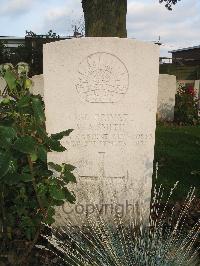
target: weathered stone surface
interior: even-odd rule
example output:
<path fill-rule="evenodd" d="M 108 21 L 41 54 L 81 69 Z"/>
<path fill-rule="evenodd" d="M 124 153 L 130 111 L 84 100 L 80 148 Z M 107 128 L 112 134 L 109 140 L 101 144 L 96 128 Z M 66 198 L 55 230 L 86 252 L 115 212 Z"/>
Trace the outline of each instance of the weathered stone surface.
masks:
<path fill-rule="evenodd" d="M 77 198 L 77 204 L 76 213 L 80 213 L 89 209 L 87 204 L 90 203 L 90 212 L 95 203 L 104 212 L 105 205 L 116 200 L 126 212 L 125 208 L 132 208 L 126 205 L 135 202 L 144 202 L 146 214 L 148 213 L 151 193 L 156 117 L 159 64 L 159 51 L 157 46 L 155 45 L 134 40 L 114 38 L 82 38 L 51 43 L 44 46 L 44 97 L 47 121 L 46 125 L 48 133 L 55 133 L 70 128 L 74 129 L 70 136 L 64 139 L 63 143 L 67 148 L 67 152 L 49 154 L 49 161 L 66 162 L 77 166 L 76 173 L 78 182 L 75 191 Z"/>
<path fill-rule="evenodd" d="M 0 92 L 2 93 L 6 86 L 6 82 L 1 76 L 0 78 Z"/>
<path fill-rule="evenodd" d="M 195 80 L 194 87 L 195 93 L 195 97 L 198 99 L 200 99 L 200 80 Z"/>
<path fill-rule="evenodd" d="M 157 117 L 159 121 L 173 121 L 174 117 L 175 93 L 176 95 L 176 76 L 172 75 L 164 74 L 160 74 L 159 77 L 158 93 L 157 112 Z"/>
<path fill-rule="evenodd" d="M 198 102 L 198 115 L 200 118 L 200 80 L 195 80 L 194 88 L 195 92 L 195 98 Z"/>
<path fill-rule="evenodd" d="M 43 97 L 44 95 L 44 81 L 42 73 L 41 75 L 36 75 L 31 78 L 32 82 L 33 82 L 31 90 L 32 93 L 36 95 L 39 94 Z"/>

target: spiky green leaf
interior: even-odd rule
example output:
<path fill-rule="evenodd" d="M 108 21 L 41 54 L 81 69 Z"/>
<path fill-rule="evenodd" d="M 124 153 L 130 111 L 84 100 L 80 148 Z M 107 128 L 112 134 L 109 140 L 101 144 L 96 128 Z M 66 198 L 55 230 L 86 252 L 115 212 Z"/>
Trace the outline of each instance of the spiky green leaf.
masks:
<path fill-rule="evenodd" d="M 58 172 L 61 172 L 62 171 L 62 167 L 59 165 L 52 162 L 49 162 L 48 164 L 50 167 Z"/>
<path fill-rule="evenodd" d="M 63 178 L 66 183 L 73 182 L 71 183 L 76 183 L 76 178 L 73 173 L 69 172 L 70 171 L 66 171 L 64 172 L 63 173 Z"/>
<path fill-rule="evenodd" d="M 63 137 L 68 136 L 69 136 L 69 135 L 73 130 L 74 129 L 69 129 L 55 134 L 51 134 L 51 138 L 53 138 L 55 140 L 61 140 Z"/>
<path fill-rule="evenodd" d="M 67 149 L 63 146 L 61 144 L 59 141 L 51 138 L 50 137 L 47 141 L 47 143 L 51 151 L 62 152 L 66 150 Z"/>
<path fill-rule="evenodd" d="M 73 192 L 69 191 L 65 186 L 64 190 L 65 188 L 65 198 L 69 203 L 74 204 L 76 200 L 76 198 Z"/>

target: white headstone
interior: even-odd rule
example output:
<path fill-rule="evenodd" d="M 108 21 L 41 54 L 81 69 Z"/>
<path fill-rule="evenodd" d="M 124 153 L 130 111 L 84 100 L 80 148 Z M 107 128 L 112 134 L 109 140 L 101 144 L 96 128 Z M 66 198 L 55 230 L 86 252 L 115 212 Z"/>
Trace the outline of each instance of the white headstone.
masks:
<path fill-rule="evenodd" d="M 195 80 L 194 88 L 195 92 L 195 99 L 198 100 L 198 114 L 200 117 L 200 80 Z"/>
<path fill-rule="evenodd" d="M 5 82 L 4 78 L 0 77 L 0 94 L 3 92 L 6 86 L 6 80 Z"/>
<path fill-rule="evenodd" d="M 32 86 L 31 91 L 34 95 L 38 95 L 39 93 L 43 98 L 44 94 L 44 81 L 42 73 L 41 75 L 36 75 L 31 78 L 32 82 L 33 82 Z"/>
<path fill-rule="evenodd" d="M 158 93 L 157 112 L 157 116 L 158 120 L 163 121 L 173 121 L 174 117 L 175 96 L 176 92 L 176 76 L 172 75 L 164 74 L 160 74 L 159 77 Z"/>
<path fill-rule="evenodd" d="M 200 97 L 200 80 L 195 80 L 194 88 L 195 92 L 195 97 L 199 99 Z"/>
<path fill-rule="evenodd" d="M 67 148 L 66 152 L 49 154 L 50 161 L 71 163 L 76 166 L 77 186 L 75 191 L 77 198 L 77 204 L 81 203 L 84 210 L 86 203 L 106 204 L 111 202 L 113 193 L 115 193 L 118 203 L 127 205 L 137 201 L 145 203 L 145 210 L 148 214 L 151 194 L 156 118 L 156 113 L 159 67 L 159 50 L 157 45 L 128 39 L 110 38 L 83 38 L 56 42 L 44 45 L 44 96 L 46 115 L 46 125 L 48 133 L 54 133 L 71 128 L 74 129 L 70 136 L 64 139 L 63 143 Z M 81 196 L 84 191 L 88 199 Z"/>

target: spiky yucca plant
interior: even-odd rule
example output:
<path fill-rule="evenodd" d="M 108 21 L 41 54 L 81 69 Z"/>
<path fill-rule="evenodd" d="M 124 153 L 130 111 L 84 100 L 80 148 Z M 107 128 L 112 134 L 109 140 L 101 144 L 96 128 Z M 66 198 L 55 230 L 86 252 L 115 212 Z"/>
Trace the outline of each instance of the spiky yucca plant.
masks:
<path fill-rule="evenodd" d="M 122 219 L 116 216 L 108 220 L 104 217 L 88 217 L 87 221 L 84 226 L 74 227 L 67 219 L 64 227 L 52 228 L 52 236 L 44 236 L 51 245 L 55 253 L 62 261 L 63 265 L 86 266 L 144 266 L 152 266 L 156 265 L 160 266 L 191 265 L 199 265 L 198 256 L 198 247 L 194 248 L 194 244 L 198 237 L 200 231 L 199 220 L 190 231 L 185 231 L 185 217 L 194 199 L 194 189 L 191 189 L 185 201 L 184 205 L 175 222 L 173 220 L 175 209 L 172 209 L 171 218 L 166 222 L 165 212 L 170 198 L 177 184 L 175 184 L 163 209 L 159 210 L 163 192 L 162 187 L 154 188 L 154 195 L 151 209 L 151 213 L 157 214 L 157 218 L 153 219 L 151 214 L 148 227 L 147 227 L 139 217 L 132 216 L 128 223 L 124 223 Z"/>

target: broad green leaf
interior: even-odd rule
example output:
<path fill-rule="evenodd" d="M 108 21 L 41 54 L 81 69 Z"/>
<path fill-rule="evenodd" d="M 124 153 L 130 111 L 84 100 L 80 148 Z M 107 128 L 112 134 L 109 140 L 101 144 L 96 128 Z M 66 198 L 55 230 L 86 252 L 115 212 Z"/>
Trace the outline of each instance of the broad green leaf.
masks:
<path fill-rule="evenodd" d="M 0 102 L 4 104 L 9 104 L 10 103 L 10 99 L 7 97 L 5 98 Z"/>
<path fill-rule="evenodd" d="M 49 162 L 48 164 L 50 167 L 58 172 L 61 172 L 62 171 L 62 167 L 59 165 L 52 162 Z"/>
<path fill-rule="evenodd" d="M 0 126 L 0 137 L 10 138 L 12 139 L 16 137 L 16 135 L 17 135 L 15 130 L 13 129 L 15 128 L 4 126 Z"/>
<path fill-rule="evenodd" d="M 15 173 L 13 174 L 6 174 L 8 175 L 4 176 L 3 181 L 8 185 L 15 185 L 21 182 L 31 182 L 32 180 L 32 176 L 29 174 L 24 173 L 20 174 L 19 173 Z"/>
<path fill-rule="evenodd" d="M 22 168 L 22 173 L 30 173 L 30 168 L 28 164 Z"/>
<path fill-rule="evenodd" d="M 65 172 L 66 171 L 70 171 L 70 172 L 75 170 L 76 168 L 76 167 L 70 164 L 63 164 Z"/>
<path fill-rule="evenodd" d="M 13 139 L 17 136 L 16 131 L 11 127 L 4 126 L 0 126 L 0 147 L 7 148 L 9 148 L 12 143 Z"/>
<path fill-rule="evenodd" d="M 30 154 L 31 161 L 33 162 L 37 161 L 38 157 L 36 153 L 31 153 L 33 154 Z"/>
<path fill-rule="evenodd" d="M 34 173 L 35 177 L 36 175 L 40 177 L 41 178 L 45 177 L 49 177 L 53 175 L 53 172 L 48 169 L 48 165 L 46 163 L 38 162 L 36 164 L 35 162 L 34 169 Z"/>
<path fill-rule="evenodd" d="M 48 207 L 50 206 L 50 202 L 51 198 L 50 200 L 48 190 L 48 186 L 47 184 L 39 183 L 37 186 L 37 193 L 39 197 L 43 207 Z"/>
<path fill-rule="evenodd" d="M 53 217 L 55 214 L 55 209 L 51 207 L 48 209 L 47 216 L 44 222 L 49 225 L 50 225 L 55 222 L 55 219 Z"/>
<path fill-rule="evenodd" d="M 20 174 L 20 181 L 25 182 L 31 182 L 33 179 L 31 174 L 23 173 L 24 174 Z"/>
<path fill-rule="evenodd" d="M 36 227 L 35 222 L 37 215 L 34 220 L 33 218 L 26 215 L 22 217 L 21 218 L 21 222 L 20 226 L 22 227 L 25 234 L 28 239 L 29 240 L 33 239 L 34 235 L 35 236 L 37 228 L 36 230 Z"/>
<path fill-rule="evenodd" d="M 40 196 L 44 196 L 47 192 L 47 186 L 43 185 L 45 184 L 39 183 L 37 186 L 37 191 Z"/>
<path fill-rule="evenodd" d="M 55 139 L 56 140 L 60 140 L 65 136 L 69 136 L 69 135 L 73 130 L 74 129 L 69 129 L 55 134 L 51 134 L 51 138 Z"/>
<path fill-rule="evenodd" d="M 3 180 L 5 184 L 6 183 L 8 185 L 15 185 L 19 183 L 20 181 L 20 174 L 16 173 L 12 174 L 6 174 L 8 175 L 4 176 Z"/>
<path fill-rule="evenodd" d="M 37 131 L 37 135 L 38 133 L 39 137 L 45 141 L 48 141 L 49 138 L 47 133 L 45 129 L 46 128 L 41 127 L 37 127 L 36 129 Z"/>
<path fill-rule="evenodd" d="M 35 153 L 35 152 L 37 148 L 37 143 L 36 141 L 33 137 L 29 136 L 23 136 L 25 137 L 18 138 L 15 142 L 13 146 L 13 148 L 23 153 L 30 154 Z"/>
<path fill-rule="evenodd" d="M 17 107 L 21 109 L 26 107 L 30 107 L 30 103 L 31 99 L 30 95 L 25 95 L 24 97 L 23 95 L 17 103 Z"/>
<path fill-rule="evenodd" d="M 26 89 L 30 89 L 32 86 L 32 81 L 30 79 L 26 79 L 25 82 L 25 87 Z"/>
<path fill-rule="evenodd" d="M 39 159 L 45 163 L 47 162 L 47 152 L 45 148 L 41 145 L 39 147 L 38 145 L 37 155 Z"/>
<path fill-rule="evenodd" d="M 11 157 L 9 153 L 4 152 L 0 151 L 0 178 L 1 178 L 7 174 L 8 173 L 11 161 Z"/>
<path fill-rule="evenodd" d="M 39 99 L 40 98 L 36 96 L 32 98 L 32 106 L 34 114 L 34 116 L 37 122 L 40 123 L 44 123 L 45 119 L 45 117 L 43 107 L 42 101 Z"/>
<path fill-rule="evenodd" d="M 10 70 L 9 69 L 7 70 L 6 71 L 4 75 L 4 78 L 6 81 L 10 90 L 13 91 L 15 88 L 16 90 L 16 77 L 14 73 Z"/>
<path fill-rule="evenodd" d="M 65 190 L 63 188 L 56 184 L 52 184 L 49 188 L 49 192 L 52 198 L 58 200 L 64 200 L 65 198 Z"/>

